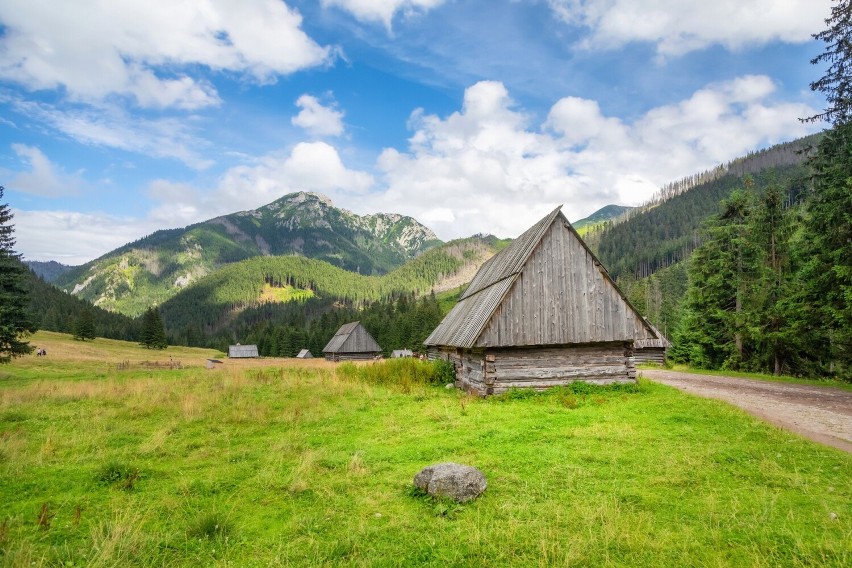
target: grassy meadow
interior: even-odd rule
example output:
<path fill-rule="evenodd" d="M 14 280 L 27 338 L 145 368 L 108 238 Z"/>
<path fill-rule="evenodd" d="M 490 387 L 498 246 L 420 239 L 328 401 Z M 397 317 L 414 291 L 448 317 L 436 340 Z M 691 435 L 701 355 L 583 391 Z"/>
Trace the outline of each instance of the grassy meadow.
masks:
<path fill-rule="evenodd" d="M 435 370 L 430 364 L 411 360 L 359 365 L 280 359 L 229 361 L 210 371 L 203 364 L 217 352 L 185 348 L 154 351 L 116 341 L 74 342 L 64 335 L 39 332 L 31 342 L 48 350 L 47 358 L 30 356 L 0 367 L 0 565 L 15 566 L 852 566 L 852 456 L 768 426 L 723 403 L 696 398 L 648 381 L 614 390 L 578 386 L 536 395 L 518 390 L 501 397 L 478 399 L 431 383 Z M 482 497 L 463 506 L 431 499 L 413 491 L 412 478 L 424 465 L 452 460 L 480 467 L 489 483 Z"/>

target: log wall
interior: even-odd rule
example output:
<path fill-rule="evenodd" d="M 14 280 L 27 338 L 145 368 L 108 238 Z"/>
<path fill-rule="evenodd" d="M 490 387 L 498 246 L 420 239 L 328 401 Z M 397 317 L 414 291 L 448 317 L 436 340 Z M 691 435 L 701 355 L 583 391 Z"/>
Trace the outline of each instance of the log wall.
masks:
<path fill-rule="evenodd" d="M 665 348 L 642 348 L 635 350 L 635 360 L 637 364 L 644 363 L 652 363 L 665 364 Z"/>
<path fill-rule="evenodd" d="M 636 378 L 635 364 L 630 343 L 617 342 L 602 344 L 543 348 L 466 350 L 456 356 L 457 384 L 460 388 L 483 395 L 502 393 L 511 388 L 530 388 L 541 390 L 578 381 L 600 384 L 633 382 Z"/>

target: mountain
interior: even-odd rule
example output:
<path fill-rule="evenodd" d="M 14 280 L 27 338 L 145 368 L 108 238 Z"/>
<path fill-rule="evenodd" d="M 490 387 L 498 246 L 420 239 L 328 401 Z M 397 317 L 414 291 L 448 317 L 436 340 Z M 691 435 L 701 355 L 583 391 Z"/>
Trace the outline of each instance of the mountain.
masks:
<path fill-rule="evenodd" d="M 384 275 L 363 275 L 342 269 L 327 262 L 296 255 L 252 258 L 225 266 L 193 283 L 160 306 L 169 335 L 177 341 L 198 344 L 200 339 L 225 332 L 229 337 L 240 338 L 240 330 L 261 322 L 297 322 L 302 326 L 309 320 L 345 307 L 363 307 L 375 302 L 393 301 L 403 296 L 415 298 L 456 288 L 468 282 L 483 263 L 497 251 L 501 243 L 493 237 L 474 237 L 449 242 L 429 250 L 402 266 Z"/>
<path fill-rule="evenodd" d="M 31 319 L 39 329 L 43 330 L 69 333 L 73 332 L 75 324 L 83 312 L 89 312 L 95 325 L 95 335 L 99 337 L 135 341 L 139 335 L 137 322 L 126 316 L 101 309 L 82 299 L 70 295 L 52 285 L 30 269 L 26 274 L 24 284 L 29 294 L 29 311 Z"/>
<path fill-rule="evenodd" d="M 581 235 L 586 232 L 588 227 L 599 225 L 608 221 L 619 218 L 635 208 L 633 207 L 611 204 L 602 208 L 585 218 L 572 223 L 572 225 Z"/>
<path fill-rule="evenodd" d="M 297 255 L 324 261 L 343 269 L 366 275 L 384 274 L 440 243 L 434 233 L 411 217 L 384 213 L 362 216 L 335 207 L 327 197 L 315 193 L 299 192 L 287 195 L 261 208 L 222 216 L 180 229 L 163 230 L 117 249 L 93 261 L 62 274 L 55 281 L 56 285 L 103 308 L 132 316 L 141 315 L 150 305 L 161 304 L 191 284 L 223 266 L 258 256 Z"/>
<path fill-rule="evenodd" d="M 73 266 L 65 265 L 55 261 L 49 261 L 45 262 L 39 261 L 25 261 L 24 263 L 38 276 L 48 283 L 55 281 L 61 275 L 77 267 Z"/>

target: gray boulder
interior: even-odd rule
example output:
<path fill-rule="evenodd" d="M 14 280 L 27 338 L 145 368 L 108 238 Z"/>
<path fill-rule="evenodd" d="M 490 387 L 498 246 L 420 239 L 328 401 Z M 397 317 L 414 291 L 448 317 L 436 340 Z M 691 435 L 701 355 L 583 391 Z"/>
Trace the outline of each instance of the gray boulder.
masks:
<path fill-rule="evenodd" d="M 461 503 L 469 501 L 479 496 L 486 488 L 486 480 L 484 474 L 476 467 L 449 462 L 427 466 L 414 476 L 414 485 L 434 497 L 447 497 Z"/>

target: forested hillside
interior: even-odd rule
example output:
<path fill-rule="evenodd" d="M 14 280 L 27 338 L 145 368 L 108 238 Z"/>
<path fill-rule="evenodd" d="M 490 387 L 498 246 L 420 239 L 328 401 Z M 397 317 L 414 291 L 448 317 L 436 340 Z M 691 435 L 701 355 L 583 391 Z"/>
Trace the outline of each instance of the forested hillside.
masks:
<path fill-rule="evenodd" d="M 288 195 L 260 209 L 227 215 L 181 229 L 163 230 L 124 246 L 96 260 L 59 275 L 55 282 L 57 286 L 107 309 L 136 317 L 151 306 L 163 303 L 189 285 L 225 265 L 258 256 L 296 255 L 323 260 L 335 266 L 364 275 L 384 274 L 440 243 L 432 232 L 412 218 L 393 214 L 381 214 L 362 216 L 334 207 L 330 200 L 318 194 L 300 192 Z"/>
<path fill-rule="evenodd" d="M 451 242 L 430 250 L 388 274 L 380 276 L 366 276 L 344 270 L 324 262 L 298 256 L 258 257 L 227 266 L 200 280 L 163 304 L 160 309 L 170 337 L 176 342 L 217 347 L 237 340 L 245 344 L 248 330 L 260 326 L 279 325 L 283 322 L 292 327 L 305 329 L 324 316 L 326 321 L 337 321 L 337 313 L 348 313 L 347 317 L 355 317 L 356 312 L 378 304 L 394 305 L 399 301 L 411 303 L 436 291 L 458 286 L 460 275 L 471 275 L 461 279 L 466 283 L 484 261 L 494 254 L 501 242 L 491 237 L 474 237 Z"/>
<path fill-rule="evenodd" d="M 718 212 L 720 202 L 743 184 L 744 176 L 749 175 L 757 191 L 763 191 L 770 183 L 786 187 L 788 204 L 801 200 L 809 182 L 810 173 L 805 163 L 809 150 L 819 140 L 817 135 L 790 142 L 774 146 L 715 169 L 665 186 L 653 200 L 644 206 L 631 211 L 619 220 L 591 229 L 584 238 L 597 254 L 612 276 L 617 278 L 623 274 L 644 277 L 688 257 L 700 243 L 699 229 L 707 218 Z"/>
<path fill-rule="evenodd" d="M 38 329 L 58 332 L 73 333 L 77 323 L 88 314 L 94 324 L 94 333 L 98 337 L 135 341 L 138 337 L 138 325 L 136 321 L 126 316 L 99 308 L 86 301 L 68 294 L 46 282 L 32 271 L 28 269 L 25 283 L 29 296 L 29 312 Z"/>

